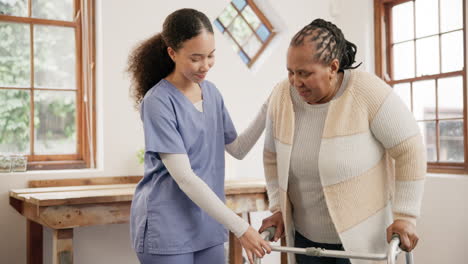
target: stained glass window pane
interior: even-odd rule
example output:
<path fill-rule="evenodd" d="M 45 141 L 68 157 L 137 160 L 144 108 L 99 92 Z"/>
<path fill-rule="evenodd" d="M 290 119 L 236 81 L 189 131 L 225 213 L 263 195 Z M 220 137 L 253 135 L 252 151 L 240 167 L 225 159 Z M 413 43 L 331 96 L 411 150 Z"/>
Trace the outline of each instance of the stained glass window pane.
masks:
<path fill-rule="evenodd" d="M 247 64 L 248 64 L 250 60 L 245 53 L 241 50 L 239 50 L 238 54 L 241 58 L 244 63 Z"/>
<path fill-rule="evenodd" d="M 236 7 L 238 10 L 242 10 L 246 4 L 246 1 L 244 0 L 233 0 L 232 2 Z"/>
<path fill-rule="evenodd" d="M 268 29 L 263 23 L 257 30 L 258 31 L 256 31 L 259 36 L 262 40 L 264 43 L 267 40 L 271 33 Z"/>
<path fill-rule="evenodd" d="M 233 19 L 237 14 L 237 12 L 233 6 L 229 4 L 223 11 L 219 17 L 220 22 L 227 27 L 228 26 L 229 26 Z"/>
<path fill-rule="evenodd" d="M 218 19 L 217 18 L 214 22 L 215 26 L 219 29 L 221 33 L 224 33 L 225 28 L 224 27 Z"/>
<path fill-rule="evenodd" d="M 255 35 L 252 35 L 246 44 L 246 45 L 243 46 L 243 48 L 250 58 L 253 58 L 259 50 L 260 49 L 262 44 Z"/>
<path fill-rule="evenodd" d="M 244 44 L 247 40 L 253 33 L 252 31 L 246 22 L 242 17 L 238 16 L 234 21 L 228 28 L 231 33 L 236 40 L 240 45 L 244 45 Z"/>
<path fill-rule="evenodd" d="M 252 27 L 254 29 L 256 29 L 261 23 L 260 19 L 258 17 L 251 8 L 252 7 L 248 6 L 243 9 L 242 14 L 247 21 Z"/>

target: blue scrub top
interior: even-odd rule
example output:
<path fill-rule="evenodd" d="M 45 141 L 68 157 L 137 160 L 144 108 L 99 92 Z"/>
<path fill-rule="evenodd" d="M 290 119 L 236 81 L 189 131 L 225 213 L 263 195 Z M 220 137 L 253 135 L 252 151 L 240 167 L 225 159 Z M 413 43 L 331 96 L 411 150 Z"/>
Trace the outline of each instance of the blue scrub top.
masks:
<path fill-rule="evenodd" d="M 227 241 L 227 230 L 194 203 L 190 199 L 178 186 L 160 159 L 158 153 L 187 154 L 193 170 L 216 194 L 221 200 L 225 200 L 224 188 L 225 168 L 225 162 L 224 155 L 225 145 L 231 143 L 238 136 L 225 106 L 221 95 L 213 83 L 205 80 L 200 84 L 203 98 L 203 112 L 199 112 L 190 100 L 168 81 L 163 79 L 151 89 L 147 93 L 142 101 L 140 110 L 144 128 L 145 140 L 145 171 L 143 179 L 138 183 L 131 206 L 130 227 L 132 243 L 135 250 L 140 253 L 146 250 L 151 254 L 181 254 L 200 250 L 223 243 Z"/>

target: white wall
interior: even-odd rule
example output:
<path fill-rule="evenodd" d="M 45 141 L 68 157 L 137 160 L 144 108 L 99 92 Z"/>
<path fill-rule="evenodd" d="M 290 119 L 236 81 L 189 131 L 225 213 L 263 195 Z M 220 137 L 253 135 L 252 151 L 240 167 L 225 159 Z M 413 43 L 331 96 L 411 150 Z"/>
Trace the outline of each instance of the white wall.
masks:
<path fill-rule="evenodd" d="M 462 176 L 432 175 L 428 177 L 425 188 L 425 195 L 423 200 L 422 215 L 418 225 L 418 229 L 421 239 L 415 252 L 415 263 L 467 263 L 468 255 L 466 248 L 468 241 L 468 229 L 467 225 L 468 221 L 468 176 Z"/>
<path fill-rule="evenodd" d="M 135 157 L 136 151 L 143 146 L 141 123 L 128 95 L 129 80 L 124 72 L 128 53 L 137 42 L 161 30 L 161 25 L 166 15 L 176 9 L 184 7 L 198 8 L 213 20 L 230 1 L 210 0 L 196 1 L 180 0 L 164 1 L 144 0 L 136 1 L 114 0 L 97 0 L 97 57 L 98 155 L 99 168 L 95 170 L 73 171 L 31 172 L 0 175 L 0 233 L 4 239 L 0 239 L 0 263 L 25 263 L 25 220 L 8 203 L 8 190 L 26 187 L 28 180 L 75 177 L 142 175 L 142 170 Z M 208 78 L 216 84 L 222 93 L 238 131 L 243 131 L 277 82 L 286 77 L 285 56 L 289 40 L 295 32 L 315 18 L 320 17 L 334 21 L 343 31 L 346 37 L 358 46 L 357 62 L 363 61 L 362 69 L 369 71 L 374 70 L 373 33 L 373 0 L 350 1 L 340 0 L 312 1 L 292 0 L 257 0 L 260 6 L 270 7 L 266 11 L 274 16 L 274 21 L 281 31 L 264 58 L 253 71 L 247 69 L 232 51 L 228 43 L 220 33 L 216 31 L 217 51 L 217 62 Z M 421 221 L 418 228 L 421 235 L 420 245 L 415 253 L 417 263 L 465 263 L 468 256 L 461 246 L 468 244 L 468 232 L 464 224 L 468 222 L 468 191 L 468 176 L 430 176 L 427 181 Z M 128 224 L 75 228 L 74 252 L 76 264 L 101 263 L 138 263 L 129 244 Z M 258 144 L 245 160 L 240 162 L 228 158 L 227 178 L 259 178 L 263 176 L 261 157 L 261 144 Z M 51 233 L 49 229 L 45 233 L 45 263 L 51 263 Z M 265 213 L 255 214 L 254 223 L 258 226 Z M 278 263 L 270 258 L 263 263 Z"/>

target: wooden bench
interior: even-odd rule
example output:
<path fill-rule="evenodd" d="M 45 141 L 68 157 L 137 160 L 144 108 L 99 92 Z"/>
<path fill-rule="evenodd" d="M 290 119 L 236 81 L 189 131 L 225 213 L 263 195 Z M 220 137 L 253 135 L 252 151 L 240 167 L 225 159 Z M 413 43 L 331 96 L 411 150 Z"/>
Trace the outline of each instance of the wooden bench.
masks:
<path fill-rule="evenodd" d="M 131 176 L 127 177 L 110 177 L 29 181 L 29 188 L 10 190 L 10 204 L 21 214 L 27 218 L 27 264 L 43 264 L 43 226 L 51 228 L 53 232 L 53 264 L 73 264 L 73 228 L 84 226 L 125 223 L 129 222 L 130 206 L 136 184 L 142 176 Z M 225 186 L 226 204 L 235 212 L 250 222 L 249 212 L 264 211 L 268 209 L 268 205 L 265 182 L 261 180 L 253 180 L 251 181 L 227 181 Z M 230 233 L 230 241 L 229 258 L 231 264 L 242 264 L 242 249 L 237 239 Z"/>

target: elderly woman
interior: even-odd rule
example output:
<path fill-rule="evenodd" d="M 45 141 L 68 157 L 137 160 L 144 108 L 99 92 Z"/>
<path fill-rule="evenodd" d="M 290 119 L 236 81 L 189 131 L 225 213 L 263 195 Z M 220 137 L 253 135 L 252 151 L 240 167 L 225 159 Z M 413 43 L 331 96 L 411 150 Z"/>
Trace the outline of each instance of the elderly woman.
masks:
<path fill-rule="evenodd" d="M 410 111 L 386 83 L 372 74 L 356 70 L 353 66 L 357 46 L 345 39 L 340 29 L 330 22 L 318 18 L 298 32 L 291 41 L 287 56 L 288 79 L 278 84 L 270 98 L 267 117 L 264 157 L 265 172 L 272 216 L 264 220 L 260 232 L 270 226 L 278 226 L 274 241 L 285 233 L 287 246 L 318 247 L 329 249 L 379 253 L 385 250 L 386 244 L 394 233 L 401 235 L 401 248 L 410 252 L 418 242 L 415 227 L 423 194 L 426 165 L 425 150 L 417 124 Z M 351 263 L 346 259 L 321 258 L 289 254 L 288 259 L 290 264 L 297 258 L 297 263 Z M 351 259 L 352 264 L 371 262 Z"/>

